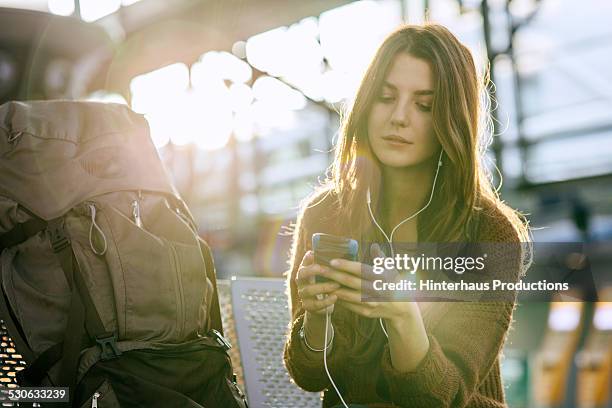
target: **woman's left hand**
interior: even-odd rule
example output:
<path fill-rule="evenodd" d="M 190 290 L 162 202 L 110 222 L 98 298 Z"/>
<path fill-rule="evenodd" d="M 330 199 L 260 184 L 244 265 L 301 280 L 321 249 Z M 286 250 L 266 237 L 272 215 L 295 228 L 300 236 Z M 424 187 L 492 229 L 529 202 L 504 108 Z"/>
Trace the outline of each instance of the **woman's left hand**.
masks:
<path fill-rule="evenodd" d="M 385 318 L 385 333 L 388 338 L 389 350 L 393 367 L 402 372 L 412 372 L 423 359 L 429 349 L 430 345 L 422 317 L 417 303 L 413 301 L 368 301 L 366 296 L 362 301 L 363 289 L 373 289 L 372 281 L 381 277 L 373 273 L 373 267 L 369 265 L 351 261 L 336 259 L 331 262 L 333 269 L 328 269 L 323 275 L 334 280 L 344 286 L 331 292 L 337 296 L 337 303 L 362 316 L 369 318 Z M 373 257 L 385 256 L 375 243 L 371 249 Z M 383 294 L 379 293 L 378 300 Z"/>
<path fill-rule="evenodd" d="M 363 294 L 362 289 L 368 289 L 373 292 L 373 280 L 380 279 L 380 275 L 373 274 L 372 266 L 359 262 L 340 259 L 335 259 L 330 263 L 333 268 L 329 268 L 325 273 L 324 276 L 337 282 L 343 286 L 332 293 L 338 297 L 338 302 L 348 309 L 358 314 L 368 318 L 383 318 L 391 322 L 401 322 L 413 318 L 418 307 L 417 303 L 406 301 L 373 301 L 363 300 L 362 296 Z M 381 250 L 373 243 L 372 251 L 375 256 L 380 256 L 376 253 Z M 385 295 L 378 294 L 379 299 Z"/>

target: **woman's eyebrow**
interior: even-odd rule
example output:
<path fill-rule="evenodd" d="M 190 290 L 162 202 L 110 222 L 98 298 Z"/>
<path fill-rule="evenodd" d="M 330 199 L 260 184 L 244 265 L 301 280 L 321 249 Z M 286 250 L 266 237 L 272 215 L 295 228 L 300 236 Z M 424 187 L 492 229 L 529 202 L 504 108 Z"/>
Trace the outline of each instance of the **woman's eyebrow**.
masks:
<path fill-rule="evenodd" d="M 429 89 L 424 89 L 422 90 L 418 90 L 413 93 L 414 95 L 421 96 L 431 96 L 434 94 L 433 90 Z M 391 83 L 387 81 L 383 81 L 383 86 L 384 88 L 388 88 L 391 90 L 398 90 L 397 86 L 396 86 Z"/>
<path fill-rule="evenodd" d="M 386 88 L 390 88 L 392 90 L 397 90 L 397 87 L 390 83 L 386 81 L 383 82 L 383 87 Z"/>

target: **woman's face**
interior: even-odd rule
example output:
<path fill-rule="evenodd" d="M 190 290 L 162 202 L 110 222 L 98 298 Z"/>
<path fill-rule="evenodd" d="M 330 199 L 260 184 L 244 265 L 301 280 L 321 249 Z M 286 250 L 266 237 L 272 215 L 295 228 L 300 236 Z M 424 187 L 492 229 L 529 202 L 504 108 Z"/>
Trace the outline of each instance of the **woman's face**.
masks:
<path fill-rule="evenodd" d="M 417 165 L 425 162 L 439 151 L 440 146 L 434 135 L 431 109 L 432 105 L 434 84 L 431 68 L 426 61 L 414 57 L 406 53 L 400 53 L 395 57 L 388 74 L 372 106 L 368 121 L 368 135 L 370 144 L 374 154 L 383 165 L 397 168 Z"/>

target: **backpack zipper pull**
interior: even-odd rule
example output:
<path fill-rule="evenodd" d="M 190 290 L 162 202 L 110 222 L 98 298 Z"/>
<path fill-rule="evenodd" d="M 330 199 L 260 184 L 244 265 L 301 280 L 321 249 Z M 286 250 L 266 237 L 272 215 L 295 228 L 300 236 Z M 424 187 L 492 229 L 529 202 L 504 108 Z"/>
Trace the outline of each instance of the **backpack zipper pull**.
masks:
<path fill-rule="evenodd" d="M 91 408 L 98 408 L 98 398 L 102 395 L 98 392 L 95 392 L 93 395 L 91 404 Z"/>
<path fill-rule="evenodd" d="M 96 222 L 96 206 L 92 203 L 88 204 L 90 210 L 91 222 L 89 232 L 89 243 L 92 250 L 95 254 L 100 256 L 105 254 L 107 249 L 107 242 L 104 233 L 101 229 Z M 95 248 L 93 241 L 93 230 L 95 227 L 97 231 L 101 236 L 103 240 L 103 247 L 100 251 Z"/>
<path fill-rule="evenodd" d="M 136 225 L 140 228 L 142 228 L 142 222 L 140 214 L 140 208 L 138 200 L 134 200 L 132 203 L 132 214 Z"/>
<path fill-rule="evenodd" d="M 24 132 L 22 131 L 16 131 L 18 132 L 13 132 L 10 134 L 9 135 L 7 141 L 11 144 L 17 140 L 22 136 Z"/>

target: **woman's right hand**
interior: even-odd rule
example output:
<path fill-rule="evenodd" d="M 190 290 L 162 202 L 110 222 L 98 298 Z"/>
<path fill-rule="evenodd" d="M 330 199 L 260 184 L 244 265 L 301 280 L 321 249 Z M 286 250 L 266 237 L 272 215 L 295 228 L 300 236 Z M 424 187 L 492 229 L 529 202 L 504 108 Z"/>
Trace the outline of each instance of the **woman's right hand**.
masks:
<path fill-rule="evenodd" d="M 325 315 L 326 312 L 332 313 L 337 296 L 329 293 L 334 291 L 341 286 L 337 283 L 332 281 L 321 283 L 315 283 L 315 274 L 323 275 L 325 270 L 325 266 L 314 263 L 314 255 L 312 251 L 307 251 L 303 258 L 295 278 L 295 282 L 297 287 L 298 296 L 305 311 L 317 315 Z"/>

